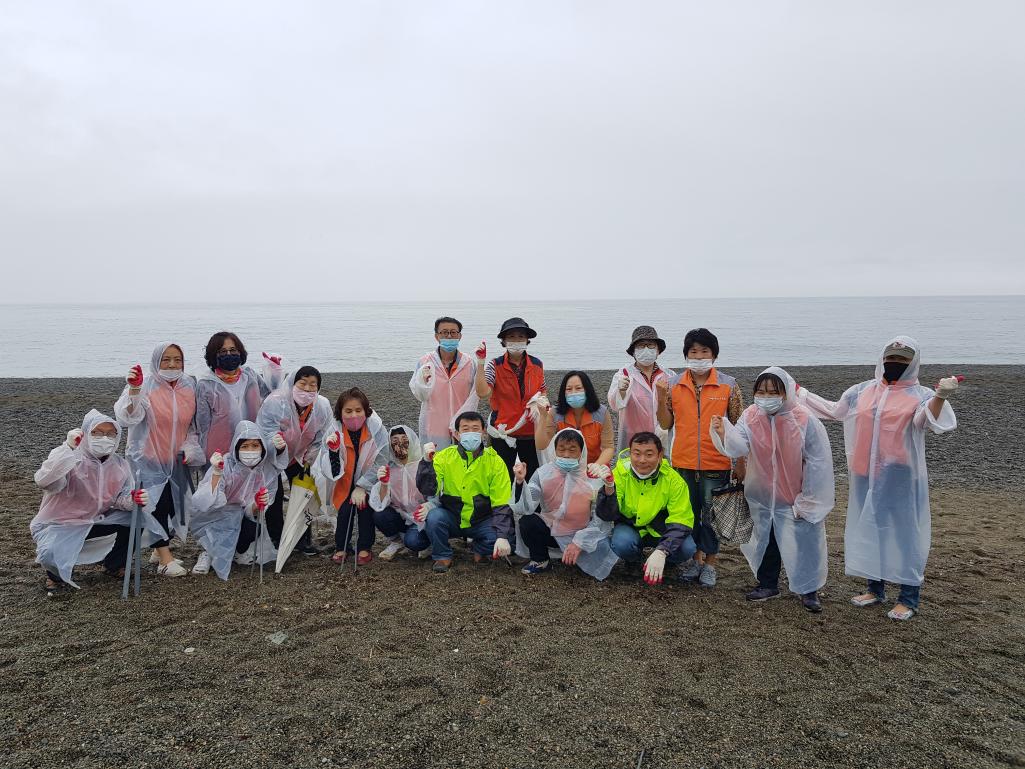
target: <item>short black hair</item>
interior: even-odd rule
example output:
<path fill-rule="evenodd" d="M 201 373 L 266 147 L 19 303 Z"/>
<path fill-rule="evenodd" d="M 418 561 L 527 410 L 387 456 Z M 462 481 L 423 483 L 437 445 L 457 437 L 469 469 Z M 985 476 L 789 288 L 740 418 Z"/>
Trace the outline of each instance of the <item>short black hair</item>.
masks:
<path fill-rule="evenodd" d="M 240 455 L 240 444 L 249 440 L 259 440 L 261 451 L 261 461 L 266 458 L 267 452 L 263 440 L 256 438 L 240 438 L 236 443 L 234 447 L 233 452 L 235 459 L 241 462 Z"/>
<path fill-rule="evenodd" d="M 453 424 L 455 432 L 459 430 L 461 422 L 466 421 L 479 421 L 483 427 L 486 423 L 482 415 L 476 411 L 466 411 L 459 414 L 455 419 Z"/>
<path fill-rule="evenodd" d="M 322 383 L 322 379 L 320 371 L 312 366 L 304 365 L 297 370 L 293 379 L 293 383 L 308 376 L 313 376 L 316 378 L 318 391 L 320 390 Z"/>
<path fill-rule="evenodd" d="M 338 421 L 342 421 L 342 411 L 345 403 L 351 400 L 356 400 L 360 401 L 367 419 L 374 413 L 367 396 L 359 387 L 352 387 L 342 392 L 337 398 L 334 409 L 334 416 Z"/>
<path fill-rule="evenodd" d="M 458 320 L 449 316 L 442 316 L 435 320 L 434 325 L 434 332 L 438 334 L 439 326 L 444 323 L 448 323 L 455 324 L 457 327 L 459 332 L 461 333 L 463 329 L 462 323 Z"/>
<path fill-rule="evenodd" d="M 719 343 L 717 338 L 712 332 L 705 328 L 698 328 L 688 331 L 685 337 L 683 348 L 683 354 L 686 357 L 691 347 L 696 344 L 702 345 L 711 349 L 716 358 L 719 354 Z"/>
<path fill-rule="evenodd" d="M 228 331 L 221 331 L 212 335 L 206 346 L 204 358 L 206 363 L 211 370 L 216 369 L 216 362 L 217 356 L 225 341 L 230 338 L 237 347 L 241 359 L 240 364 L 243 365 L 247 362 L 247 352 L 243 343 L 235 333 Z"/>
<path fill-rule="evenodd" d="M 641 431 L 632 436 L 629 443 L 631 447 L 636 444 L 654 444 L 656 448 L 660 453 L 663 452 L 663 445 L 661 440 L 655 433 L 648 431 Z"/>
<path fill-rule="evenodd" d="M 592 382 L 588 374 L 582 371 L 573 370 L 568 372 L 563 378 L 558 390 L 557 411 L 561 414 L 566 414 L 570 411 L 570 407 L 566 398 L 565 391 L 568 380 L 572 377 L 576 376 L 580 378 L 584 389 L 585 397 L 585 410 L 592 413 L 598 411 L 600 407 L 600 402 Z"/>
<path fill-rule="evenodd" d="M 577 430 L 565 430 L 557 433 L 554 444 L 557 448 L 559 444 L 568 443 L 575 443 L 582 451 L 585 446 L 582 435 Z"/>
<path fill-rule="evenodd" d="M 402 426 L 393 427 L 389 433 L 389 437 L 392 437 L 400 435 L 406 435 L 405 431 Z"/>
<path fill-rule="evenodd" d="M 761 373 L 755 381 L 752 392 L 756 392 L 761 384 L 767 382 L 774 384 L 778 392 L 782 395 L 786 395 L 786 387 L 782 379 L 774 373 Z"/>

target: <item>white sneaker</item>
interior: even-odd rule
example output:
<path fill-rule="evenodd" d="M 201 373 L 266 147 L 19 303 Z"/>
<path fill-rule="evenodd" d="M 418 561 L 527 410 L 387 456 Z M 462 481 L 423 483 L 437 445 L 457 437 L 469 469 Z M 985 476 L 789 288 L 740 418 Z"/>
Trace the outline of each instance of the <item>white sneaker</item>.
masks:
<path fill-rule="evenodd" d="M 211 559 L 209 554 L 204 550 L 199 556 L 196 563 L 192 569 L 192 574 L 197 575 L 204 575 L 209 573 L 211 565 Z"/>
<path fill-rule="evenodd" d="M 178 577 L 185 576 L 188 572 L 177 560 L 173 560 L 165 565 L 158 566 L 157 570 L 157 574 L 161 576 L 172 577 Z"/>
<path fill-rule="evenodd" d="M 396 539 L 390 542 L 379 555 L 382 560 L 389 561 L 395 557 L 407 551 L 407 549 L 401 540 Z"/>
<path fill-rule="evenodd" d="M 159 555 L 156 550 L 152 550 L 149 559 L 149 563 L 157 565 L 160 564 Z M 179 564 L 183 563 L 182 559 L 178 558 L 174 558 L 174 561 Z"/>
<path fill-rule="evenodd" d="M 245 566 L 252 565 L 256 560 L 255 553 L 248 550 L 242 553 L 236 553 L 234 556 L 234 563 L 240 565 Z"/>

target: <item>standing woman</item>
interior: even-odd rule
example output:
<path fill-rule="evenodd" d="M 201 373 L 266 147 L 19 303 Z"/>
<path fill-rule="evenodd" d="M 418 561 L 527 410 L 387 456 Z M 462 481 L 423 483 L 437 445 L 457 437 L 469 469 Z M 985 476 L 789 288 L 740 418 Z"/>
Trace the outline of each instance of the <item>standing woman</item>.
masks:
<path fill-rule="evenodd" d="M 194 420 L 196 409 L 196 379 L 184 373 L 183 351 L 180 345 L 164 341 L 153 350 L 148 378 L 144 377 L 141 365 L 137 364 L 129 370 L 126 387 L 113 409 L 120 425 L 128 427 L 126 455 L 136 473 L 138 485 L 147 491 L 150 502 L 143 509 L 145 527 L 156 539 L 151 544 L 160 575 L 171 577 L 185 576 L 188 572 L 172 554 L 168 543 L 174 531 L 184 543 L 187 531 L 186 510 L 190 498 L 188 466 L 203 466 L 207 460 L 200 447 Z"/>
<path fill-rule="evenodd" d="M 721 416 L 712 417 L 710 434 L 717 449 L 731 458 L 748 457 L 748 465 L 744 489 L 753 521 L 752 539 L 741 548 L 758 580 L 758 587 L 746 595 L 748 601 L 763 601 L 779 596 L 778 583 L 781 567 L 785 567 L 791 591 L 799 595 L 805 609 L 816 613 L 822 611 L 817 591 L 825 584 L 827 575 L 827 552 L 825 518 L 834 506 L 835 496 L 832 454 L 825 428 L 796 398 L 796 383 L 782 368 L 770 367 L 759 374 L 754 387 L 754 404 L 744 411 L 735 426 Z"/>
<path fill-rule="evenodd" d="M 373 410 L 365 393 L 356 386 L 340 393 L 334 408 L 335 421 L 326 440 L 327 451 L 321 451 L 317 463 L 318 489 L 322 489 L 322 499 L 330 499 L 332 507 L 337 511 L 334 563 L 343 564 L 353 552 L 351 542 L 354 524 L 358 522 L 357 549 L 357 565 L 369 564 L 373 557 L 372 547 L 376 538 L 374 512 L 367 502 L 369 493 L 378 480 L 377 469 L 385 463 L 389 446 L 389 435 L 379 415 Z"/>
<path fill-rule="evenodd" d="M 622 448 L 627 447 L 633 435 L 642 432 L 654 432 L 668 446 L 668 432 L 659 425 L 657 415 L 658 406 L 657 381 L 666 382 L 676 374 L 673 370 L 660 368 L 656 358 L 666 350 L 666 343 L 652 326 L 639 326 L 633 331 L 630 345 L 625 352 L 634 358 L 634 363 L 615 373 L 607 398 L 610 409 L 617 411 L 619 424 L 617 445 Z"/>
<path fill-rule="evenodd" d="M 587 471 L 595 478 L 595 465 L 609 465 L 613 460 L 615 447 L 612 421 L 609 410 L 600 405 L 595 389 L 588 375 L 581 371 L 570 371 L 564 377 L 559 387 L 557 404 L 554 409 L 541 409 L 535 431 L 535 441 L 538 452 L 547 449 L 558 431 L 569 428 L 576 430 L 584 437 L 587 458 L 594 457 L 593 464 L 588 464 Z"/>
<path fill-rule="evenodd" d="M 210 370 L 198 378 L 196 418 L 200 444 L 207 458 L 214 453 L 229 454 L 231 438 L 238 423 L 244 420 L 255 421 L 264 399 L 279 385 L 283 375 L 280 357 L 264 354 L 268 369 L 263 375 L 245 365 L 248 357 L 245 347 L 237 335 L 228 331 L 221 331 L 212 336 L 206 346 L 205 361 Z"/>
<path fill-rule="evenodd" d="M 517 454 L 526 466 L 528 479 L 538 469 L 539 461 L 528 404 L 537 395 L 547 395 L 543 365 L 540 359 L 526 353 L 529 342 L 538 335 L 522 318 L 513 317 L 503 323 L 498 335 L 501 345 L 507 350 L 504 354 L 485 363 L 487 355 L 486 345 L 483 341 L 476 351 L 478 370 L 476 380 L 476 389 L 478 397 L 490 399 L 491 412 L 487 431 L 494 439 L 491 444 L 505 464 L 511 481 Z"/>
<path fill-rule="evenodd" d="M 286 452 L 291 461 L 284 470 L 289 484 L 299 475 L 306 475 L 320 450 L 324 438 L 332 423 L 332 411 L 329 401 L 320 393 L 322 378 L 319 370 L 311 366 L 302 366 L 295 373 L 288 376 L 280 387 L 268 396 L 261 406 L 256 422 L 263 436 L 270 441 L 276 453 Z M 267 511 L 266 519 L 269 536 L 277 549 L 279 544 L 284 522 L 284 485 L 279 482 L 276 494 Z M 296 546 L 303 554 L 314 555 L 318 552 L 311 542 L 310 533 L 308 528 Z"/>

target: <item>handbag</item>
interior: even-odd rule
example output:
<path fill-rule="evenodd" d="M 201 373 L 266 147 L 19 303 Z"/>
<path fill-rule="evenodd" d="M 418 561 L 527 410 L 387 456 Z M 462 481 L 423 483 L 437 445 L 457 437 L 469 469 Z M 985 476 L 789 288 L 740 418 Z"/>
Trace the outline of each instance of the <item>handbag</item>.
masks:
<path fill-rule="evenodd" d="M 741 545 L 750 542 L 753 530 L 753 523 L 748 503 L 745 496 L 743 483 L 738 482 L 713 489 L 711 493 L 711 503 L 709 507 L 710 525 L 721 542 Z"/>

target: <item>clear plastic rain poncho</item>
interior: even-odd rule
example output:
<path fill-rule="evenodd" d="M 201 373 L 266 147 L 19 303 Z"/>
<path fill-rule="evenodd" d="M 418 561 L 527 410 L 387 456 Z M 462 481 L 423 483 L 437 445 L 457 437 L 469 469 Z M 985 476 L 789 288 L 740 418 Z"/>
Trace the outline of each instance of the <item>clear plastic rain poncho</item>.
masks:
<path fill-rule="evenodd" d="M 712 441 L 720 452 L 731 458 L 748 457 L 744 488 L 753 521 L 753 536 L 741 549 L 755 575 L 760 567 L 773 530 L 792 592 L 802 594 L 818 591 L 825 583 L 827 576 L 827 546 L 824 520 L 835 504 L 835 483 L 830 445 L 824 425 L 797 401 L 795 381 L 780 367 L 769 367 L 761 373 L 776 375 L 785 385 L 786 398 L 780 411 L 772 417 L 756 405 L 748 406 L 734 426 L 724 419 L 725 440 L 721 441 L 717 433 L 710 429 Z"/>
<path fill-rule="evenodd" d="M 898 335 L 883 347 L 883 351 L 896 341 L 915 350 L 914 358 L 899 380 L 890 386 L 883 382 L 883 354 L 878 358 L 874 379 L 850 387 L 835 403 L 802 389 L 802 401 L 816 416 L 843 421 L 850 485 L 845 534 L 846 574 L 905 585 L 921 585 L 931 542 L 931 523 L 924 439 L 926 429 L 938 434 L 954 431 L 957 423 L 953 408 L 945 402 L 937 420 L 927 407 L 935 391 L 919 384 L 920 349 L 915 339 Z"/>
<path fill-rule="evenodd" d="M 330 503 L 333 497 L 334 483 L 345 475 L 345 465 L 347 456 L 344 439 L 346 429 L 340 421 L 334 420 L 325 432 L 324 445 L 311 469 L 323 507 L 321 512 L 334 518 L 335 510 Z M 353 477 L 353 488 L 357 485 L 369 491 L 377 481 L 377 470 L 390 454 L 389 432 L 375 410 L 367 419 L 365 425 L 370 437 L 361 447 Z M 336 475 L 332 471 L 329 453 L 326 447 L 326 441 L 337 431 L 342 437 L 339 471 Z"/>
<path fill-rule="evenodd" d="M 280 473 L 290 462 L 287 449 L 278 454 L 268 438 L 264 437 L 254 422 L 243 420 L 237 425 L 230 443 L 231 451 L 223 455 L 225 462 L 220 482 L 215 491 L 212 487 L 213 467 L 209 468 L 192 498 L 191 529 L 196 539 L 210 556 L 212 568 L 223 581 L 228 579 L 244 515 L 255 521 L 252 507 L 257 493 L 262 487 L 267 489 L 271 501 L 275 496 Z M 259 464 L 251 468 L 242 463 L 236 456 L 238 443 L 251 439 L 261 440 L 265 455 Z M 261 538 L 256 544 L 257 558 L 264 563 L 273 562 L 278 555 L 263 525 Z"/>
<path fill-rule="evenodd" d="M 401 515 L 405 522 L 422 530 L 426 522 L 417 523 L 413 518 L 413 514 L 420 505 L 424 503 L 425 499 L 416 486 L 416 476 L 419 463 L 423 455 L 421 444 L 416 433 L 409 426 L 400 425 L 389 431 L 389 443 L 386 452 L 390 474 L 387 490 L 382 493 L 383 486 L 378 479 L 369 493 L 369 504 L 374 510 L 379 512 L 390 506 Z M 391 450 L 391 433 L 399 428 L 404 432 L 409 441 L 409 451 L 406 463 L 402 465 Z"/>
<path fill-rule="evenodd" d="M 207 462 L 199 443 L 194 421 L 196 409 L 196 379 L 183 372 L 180 378 L 172 384 L 159 376 L 160 361 L 168 347 L 183 349 L 181 345 L 171 342 L 163 342 L 154 349 L 148 374 L 139 393 L 134 397 L 129 394 L 130 387 L 126 386 L 113 409 L 120 425 L 128 428 L 126 455 L 132 466 L 140 487 L 148 490 L 149 502 L 143 510 L 144 543 L 171 538 L 172 532 L 164 530 L 153 514 L 166 486 L 170 484 L 174 513 L 171 524 L 173 530 L 184 543 L 187 532 L 187 501 L 191 496 L 187 477 L 188 469 L 182 464 L 182 454 L 189 465 L 201 466 Z"/>
<path fill-rule="evenodd" d="M 263 400 L 279 385 L 284 373 L 280 366 L 267 362 L 264 373 L 258 373 L 250 366 L 242 366 L 238 381 L 230 384 L 221 380 L 213 370 L 206 370 L 197 380 L 197 392 L 196 421 L 200 444 L 207 458 L 216 452 L 228 455 L 230 440 L 238 423 L 243 420 L 256 421 Z"/>
<path fill-rule="evenodd" d="M 457 352 L 456 362 L 450 374 L 435 349 L 420 359 L 409 383 L 412 394 L 421 404 L 418 427 L 424 443 L 434 442 L 439 450 L 453 444 L 452 430 L 455 417 L 466 411 L 476 411 L 480 403 L 474 387 L 476 368 L 472 358 L 465 353 Z M 431 373 L 430 383 L 424 381 L 424 365 L 429 365 Z"/>
<path fill-rule="evenodd" d="M 560 553 L 572 542 L 582 550 L 576 562 L 579 568 L 599 581 L 606 578 L 619 558 L 611 549 L 608 537 L 613 525 L 596 518 L 593 514 L 593 504 L 601 481 L 586 476 L 587 453 L 584 447 L 577 469 L 566 473 L 553 462 L 542 465 L 524 487 L 519 500 L 513 502 L 512 507 L 517 517 L 517 554 L 529 558 L 529 553 L 518 530 L 518 519 L 524 515 L 537 513 L 549 528 L 552 536 L 559 545 Z M 583 441 L 583 434 L 572 428 L 564 428 L 556 433 L 552 441 L 553 448 L 563 434 L 576 433 Z"/>
<path fill-rule="evenodd" d="M 618 416 L 617 448 L 622 449 L 628 447 L 630 439 L 637 432 L 650 431 L 659 436 L 665 446 L 671 445 L 668 439 L 668 432 L 657 423 L 657 393 L 654 386 L 649 384 L 645 376 L 635 365 L 625 367 L 631 383 L 625 395 L 620 395 L 619 385 L 623 375 L 619 368 L 614 375 L 607 398 L 609 406 Z M 675 374 L 672 370 L 663 369 L 656 376 L 655 381 L 664 376 L 668 382 Z"/>
<path fill-rule="evenodd" d="M 73 568 L 78 563 L 95 563 L 101 561 L 114 546 L 114 535 L 86 541 L 86 537 L 94 524 L 129 526 L 131 522 L 133 476 L 129 461 L 114 452 L 102 460 L 90 451 L 90 433 L 98 425 L 108 421 L 117 427 L 117 439 L 120 444 L 122 430 L 116 420 L 93 409 L 85 417 L 81 426 L 83 437 L 78 447 L 73 449 L 63 442 L 51 452 L 34 476 L 35 482 L 44 492 L 38 513 L 30 523 L 30 531 L 37 548 L 36 561 L 49 571 L 58 574 L 63 582 L 77 588 L 72 579 Z"/>
<path fill-rule="evenodd" d="M 288 375 L 280 386 L 263 401 L 256 422 L 264 436 L 270 439 L 279 431 L 283 434 L 291 460 L 303 465 L 309 465 L 315 460 L 324 438 L 325 432 L 334 420 L 330 402 L 323 396 L 318 394 L 304 423 L 300 424 L 299 413 L 293 397 L 295 373 Z"/>

